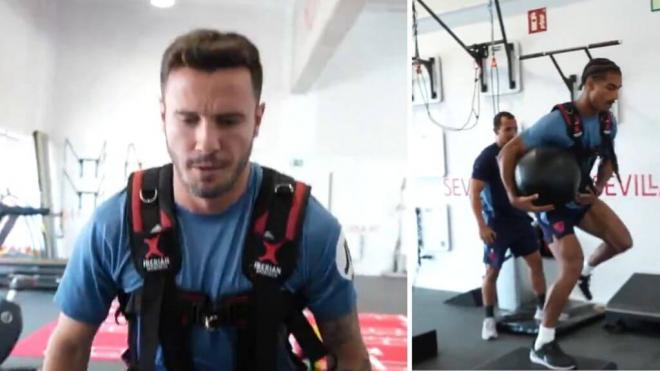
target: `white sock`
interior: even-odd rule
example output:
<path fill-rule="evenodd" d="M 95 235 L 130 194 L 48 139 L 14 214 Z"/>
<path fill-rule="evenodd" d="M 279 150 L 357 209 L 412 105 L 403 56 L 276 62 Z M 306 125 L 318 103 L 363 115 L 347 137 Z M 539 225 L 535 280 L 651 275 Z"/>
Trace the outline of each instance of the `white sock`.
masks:
<path fill-rule="evenodd" d="M 534 346 L 536 350 L 540 349 L 543 345 L 552 342 L 555 338 L 555 328 L 548 328 L 540 324 L 538 335 L 535 342 Z"/>
<path fill-rule="evenodd" d="M 583 267 L 581 274 L 582 276 L 586 276 L 590 275 L 595 267 L 589 265 L 589 263 L 585 261 Z"/>

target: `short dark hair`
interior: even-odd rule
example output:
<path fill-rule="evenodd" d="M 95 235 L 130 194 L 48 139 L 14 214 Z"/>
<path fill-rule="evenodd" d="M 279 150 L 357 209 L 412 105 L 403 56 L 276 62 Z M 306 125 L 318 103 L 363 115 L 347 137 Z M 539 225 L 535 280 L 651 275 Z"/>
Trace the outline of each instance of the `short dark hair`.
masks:
<path fill-rule="evenodd" d="M 493 122 L 493 129 L 496 133 L 498 131 L 501 125 L 502 118 L 515 119 L 515 116 L 509 112 L 505 111 L 501 111 L 495 115 Z"/>
<path fill-rule="evenodd" d="M 255 97 L 259 100 L 261 94 L 263 78 L 263 73 L 258 50 L 254 44 L 245 36 L 235 33 L 226 33 L 209 29 L 196 29 L 178 37 L 171 43 L 165 51 L 162 58 L 160 75 L 161 93 L 164 94 L 166 83 L 171 71 L 181 67 L 187 67 L 208 72 L 212 72 L 223 68 L 246 67 L 250 73 Z"/>
<path fill-rule="evenodd" d="M 622 73 L 620 67 L 610 60 L 606 58 L 594 58 L 589 61 L 585 66 L 582 73 L 581 80 L 580 89 L 582 88 L 589 77 L 595 80 L 600 80 L 605 79 L 608 72 L 613 72 L 619 75 L 623 74 Z"/>

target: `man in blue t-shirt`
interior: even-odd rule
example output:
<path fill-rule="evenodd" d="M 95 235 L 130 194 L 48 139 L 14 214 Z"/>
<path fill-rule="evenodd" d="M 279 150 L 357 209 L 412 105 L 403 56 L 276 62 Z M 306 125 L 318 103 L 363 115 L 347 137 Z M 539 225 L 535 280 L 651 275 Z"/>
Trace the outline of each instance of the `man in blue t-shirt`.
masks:
<path fill-rule="evenodd" d="M 585 296 L 590 300 L 589 278 L 592 271 L 597 265 L 631 248 L 632 240 L 630 233 L 616 213 L 598 197 L 613 173 L 615 162 L 613 147 L 608 148 L 601 132 L 600 113 L 606 113 L 617 99 L 622 80 L 621 70 L 613 61 L 603 58 L 594 58 L 586 65 L 581 76 L 583 89 L 577 101 L 573 102 L 583 126 L 581 138 L 574 138 L 568 134 L 567 125 L 559 110 L 554 110 L 541 118 L 538 122 L 515 138 L 501 150 L 501 176 L 511 203 L 519 209 L 536 212 L 547 242 L 560 267 L 558 279 L 550 289 L 539 334 L 530 353 L 533 362 L 552 368 L 575 368 L 575 360 L 561 350 L 555 340 L 555 332 L 558 316 L 566 304 L 571 291 L 580 280 L 579 286 Z M 550 146 L 569 149 L 574 145 L 576 140 L 580 140 L 583 150 L 577 159 L 583 169 L 582 179 L 589 183 L 591 170 L 597 155 L 600 155 L 597 178 L 592 187 L 582 187 L 574 202 L 557 206 L 532 204 L 539 195 L 519 196 L 516 191 L 514 179 L 514 168 L 517 161 L 525 152 L 537 147 Z M 585 261 L 580 244 L 574 233 L 575 226 L 604 241 Z M 612 118 L 610 136 L 614 138 L 617 130 L 616 123 Z"/>
<path fill-rule="evenodd" d="M 478 224 L 480 237 L 485 244 L 483 262 L 487 265 L 482 287 L 482 296 L 486 314 L 482 326 L 482 338 L 487 341 L 498 337 L 494 315 L 494 306 L 496 295 L 496 280 L 508 249 L 514 257 L 523 257 L 529 266 L 533 291 L 537 296 L 537 310 L 533 318 L 538 320 L 542 319 L 546 288 L 541 259 L 538 236 L 531 225 L 531 219 L 527 213 L 513 207 L 510 203 L 501 180 L 497 159 L 500 149 L 517 134 L 518 126 L 515 118 L 510 112 L 502 111 L 495 115 L 493 128 L 497 140 L 481 152 L 474 163 L 470 186 L 471 205 Z"/>
<path fill-rule="evenodd" d="M 212 301 L 248 290 L 253 286 L 241 269 L 244 240 L 263 175 L 262 167 L 249 161 L 254 138 L 258 135 L 265 106 L 261 102 L 262 72 L 258 49 L 242 35 L 211 30 L 195 30 L 178 37 L 165 51 L 161 66 L 161 115 L 167 148 L 174 166 L 173 190 L 183 264 L 176 277 L 177 286 L 185 290 L 205 293 Z M 111 303 L 120 291 L 130 293 L 141 288 L 143 280 L 134 267 L 129 246 L 129 227 L 125 213 L 127 193 L 122 191 L 102 204 L 79 236 L 55 297 L 61 311 L 57 327 L 50 339 L 44 366 L 45 371 L 87 369 L 92 341 L 99 326 L 107 316 Z M 304 217 L 295 272 L 283 286 L 290 291 L 303 293 L 316 320 L 326 348 L 334 357 L 329 358 L 338 369 L 370 370 L 369 358 L 360 333 L 349 253 L 338 221 L 314 199 L 310 198 Z M 236 331 L 231 327 L 210 331 L 198 326 L 193 329 L 191 336 L 192 359 L 196 370 L 230 370 L 236 367 Z M 286 346 L 282 342 L 274 370 L 295 370 Z M 155 361 L 157 370 L 164 370 L 163 353 L 159 346 Z"/>

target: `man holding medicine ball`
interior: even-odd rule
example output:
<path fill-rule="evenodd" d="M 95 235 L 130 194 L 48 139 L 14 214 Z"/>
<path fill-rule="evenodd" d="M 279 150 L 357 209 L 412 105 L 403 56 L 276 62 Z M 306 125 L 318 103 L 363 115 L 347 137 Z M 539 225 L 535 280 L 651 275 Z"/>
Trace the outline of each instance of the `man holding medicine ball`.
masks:
<path fill-rule="evenodd" d="M 622 80 L 621 70 L 613 61 L 603 58 L 596 58 L 589 61 L 583 71 L 581 81 L 582 93 L 576 101 L 558 105 L 531 127 L 509 142 L 501 151 L 500 164 L 502 180 L 512 205 L 522 210 L 535 212 L 544 233 L 544 237 L 560 266 L 560 276 L 550 289 L 538 335 L 530 352 L 530 361 L 554 369 L 571 369 L 576 367 L 575 360 L 560 349 L 555 339 L 555 330 L 560 313 L 566 304 L 569 296 L 576 283 L 587 299 L 592 298 L 589 286 L 591 272 L 599 264 L 627 250 L 632 247 L 632 237 L 621 219 L 599 197 L 613 173 L 618 175 L 618 165 L 613 143 L 617 130 L 617 123 L 609 110 L 617 99 Z M 575 156 L 580 167 L 582 180 L 575 201 L 558 205 L 534 205 L 539 195 L 522 196 L 518 194 L 514 179 L 514 169 L 517 162 L 527 151 L 539 147 L 559 147 L 571 151 Z M 580 244 L 574 233 L 575 226 L 603 241 L 586 261 Z M 600 157 L 596 182 L 592 182 L 590 173 L 597 157 Z"/>

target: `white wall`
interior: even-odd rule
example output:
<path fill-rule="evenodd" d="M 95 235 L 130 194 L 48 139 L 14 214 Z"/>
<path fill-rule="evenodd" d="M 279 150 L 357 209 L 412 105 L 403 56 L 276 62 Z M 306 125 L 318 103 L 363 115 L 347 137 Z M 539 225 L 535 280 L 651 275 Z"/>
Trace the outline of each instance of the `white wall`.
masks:
<path fill-rule="evenodd" d="M 401 183 L 405 174 L 406 156 L 406 71 L 402 66 L 406 66 L 406 20 L 404 12 L 376 11 L 367 6 L 336 51 L 317 82 L 304 97 L 296 96 L 310 106 L 304 112 L 313 123 L 313 139 L 300 149 L 312 163 L 308 168 L 318 166 L 333 173 L 333 192 L 331 209 L 343 225 L 353 254 L 356 272 L 362 274 L 379 274 L 392 268 L 394 249 L 398 234 L 396 206 L 399 202 Z M 301 126 L 299 122 L 289 121 L 290 125 L 285 131 L 290 132 Z"/>
<path fill-rule="evenodd" d="M 0 128 L 29 133 L 33 130 L 43 129 L 45 120 L 43 108 L 46 101 L 50 82 L 48 76 L 52 73 L 53 57 L 53 52 L 49 20 L 55 9 L 51 2 L 44 0 L 27 1 L 15 0 L 0 0 L 0 45 L 2 45 L 2 58 L 0 58 L 0 79 L 2 87 L 0 91 Z"/>
<path fill-rule="evenodd" d="M 267 113 L 260 136 L 255 145 L 255 154 L 260 154 L 265 148 L 276 153 L 282 146 L 278 127 L 285 112 L 282 103 L 287 95 L 288 83 L 288 57 L 290 48 L 289 11 L 287 7 L 243 5 L 198 5 L 187 3 L 165 10 L 153 8 L 146 2 L 106 2 L 66 1 L 58 4 L 58 15 L 53 20 L 53 42 L 57 50 L 53 78 L 54 88 L 47 108 L 49 120 L 44 123 L 58 152 L 59 165 L 67 169 L 78 189 L 93 190 L 100 185 L 103 192 L 100 201 L 124 187 L 124 162 L 128 143 L 134 142 L 140 159 L 146 167 L 168 162 L 158 111 L 160 57 L 167 45 L 177 36 L 194 28 L 207 27 L 240 32 L 252 39 L 260 50 L 265 73 L 263 97 L 267 104 Z M 83 203 L 83 210 L 79 210 L 77 198 L 69 185 L 58 178 L 68 225 L 63 246 L 66 255 L 81 225 L 88 217 L 93 207 L 93 198 L 87 197 Z M 102 171 L 103 177 L 95 178 L 91 167 L 84 178 L 80 178 L 71 152 L 63 150 L 65 138 L 69 140 L 80 157 L 98 157 L 104 142 L 107 142 L 107 159 Z"/>
<path fill-rule="evenodd" d="M 55 11 L 51 2 L 39 0 L 35 1 L 3 0 L 0 3 L 0 44 L 3 48 L 0 63 L 0 195 L 2 203 L 25 206 L 39 206 L 40 197 L 35 150 L 31 132 L 44 129 L 45 113 L 44 107 L 47 102 L 54 60 L 49 21 Z M 41 217 L 20 218 L 3 244 L 3 248 L 20 249 L 25 253 L 27 248 L 42 249 L 44 245 L 41 235 Z"/>
<path fill-rule="evenodd" d="M 623 70 L 623 87 L 620 98 L 620 128 L 616 143 L 625 187 L 631 175 L 631 189 L 625 197 L 617 184 L 609 190 L 616 195 L 604 196 L 604 200 L 616 211 L 630 229 L 635 245 L 631 251 L 599 267 L 594 275 L 593 288 L 596 301 L 606 302 L 633 272 L 659 273 L 658 263 L 660 255 L 656 247 L 657 239 L 653 231 L 657 223 L 656 209 L 660 204 L 660 192 L 649 183 L 650 176 L 655 187 L 660 179 L 660 163 L 656 141 L 660 131 L 657 125 L 660 113 L 655 92 L 660 81 L 660 56 L 654 46 L 660 42 L 660 13 L 651 13 L 648 1 L 622 2 L 614 0 L 584 0 L 579 1 L 510 1 L 503 4 L 502 9 L 508 39 L 520 43 L 523 54 L 564 48 L 611 40 L 622 40 L 622 45 L 592 50 L 593 57 L 611 57 Z M 418 280 L 419 285 L 452 290 L 465 290 L 479 286 L 483 269 L 481 262 L 482 244 L 478 237 L 476 225 L 461 184 L 469 180 L 473 161 L 482 148 L 494 140 L 491 128 L 493 112 L 489 97 L 481 97 L 481 118 L 477 127 L 471 131 L 446 134 L 447 178 L 437 181 L 437 192 L 441 192 L 451 208 L 451 223 L 452 251 L 440 254 L 435 262 L 426 264 Z M 436 26 L 432 32 L 422 33 L 419 38 L 420 52 L 424 55 L 438 55 L 442 58 L 445 100 L 433 107 L 434 115 L 443 123 L 453 125 L 462 124 L 469 110 L 472 87 L 473 65 L 469 57 L 449 35 Z M 522 61 L 523 89 L 521 93 L 500 98 L 500 108 L 514 113 L 523 126 L 530 126 L 556 103 L 568 100 L 568 92 L 548 57 Z M 484 7 L 454 14 L 444 19 L 467 45 L 491 40 L 488 8 Z M 547 6 L 548 32 L 527 35 L 527 10 Z M 583 52 L 556 56 L 566 74 L 579 74 L 588 59 Z M 591 253 L 598 245 L 597 240 L 579 233 L 585 254 Z M 416 124 L 427 125 L 424 111 L 416 109 L 413 116 Z M 642 195 L 641 175 L 646 181 L 646 196 Z M 433 29 L 426 22 L 423 29 Z M 640 184 L 635 192 L 635 178 Z M 500 35 L 496 23 L 496 38 Z"/>
<path fill-rule="evenodd" d="M 99 202 L 124 187 L 124 163 L 128 143 L 135 143 L 139 159 L 148 167 L 168 161 L 158 115 L 159 65 L 162 52 L 174 37 L 193 28 L 208 27 L 241 32 L 251 38 L 260 50 L 264 67 L 264 97 L 267 107 L 262 129 L 254 147 L 253 160 L 297 174 L 314 184 L 316 196 L 334 212 L 345 226 L 357 258 L 359 237 L 355 230 L 371 228 L 360 255 L 368 264 L 357 263 L 356 273 L 378 274 L 391 268 L 397 232 L 396 206 L 405 165 L 406 151 L 405 100 L 406 26 L 405 14 L 400 8 L 394 12 L 367 6 L 325 67 L 318 80 L 306 94 L 291 94 L 293 35 L 293 6 L 241 4 L 235 2 L 219 4 L 182 3 L 167 11 L 150 7 L 147 2 L 123 1 L 112 2 L 68 0 L 59 2 L 46 16 L 44 41 L 32 36 L 25 45 L 43 45 L 50 51 L 49 70 L 33 78 L 36 84 L 45 84 L 39 115 L 17 126 L 27 131 L 40 127 L 49 134 L 56 153 L 56 196 L 61 202 L 66 218 L 65 237 L 60 246 L 62 255 L 67 255 L 78 232 L 93 210 L 93 198 L 85 197 L 79 210 L 77 196 L 62 176 L 63 169 L 69 173 L 78 189 L 91 190 L 101 187 Z M 106 142 L 106 161 L 97 179 L 90 163 L 81 179 L 71 152 L 65 149 L 64 140 L 69 140 L 80 157 L 97 157 Z M 29 112 L 26 92 L 14 110 L 18 113 Z M 26 12 L 24 23 L 36 22 L 40 19 Z M 292 166 L 292 159 L 301 159 L 304 166 Z M 44 5 L 37 0 L 29 0 L 31 6 Z M 328 181 L 331 172 L 334 180 L 331 188 Z M 332 187 L 332 205 L 328 195 Z M 17 30 L 22 35 L 30 32 Z"/>

